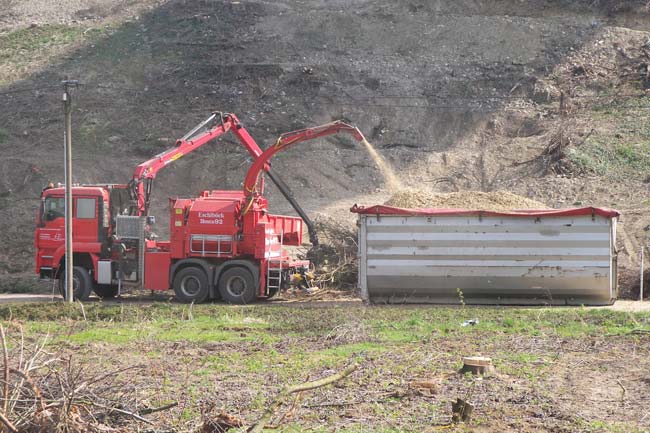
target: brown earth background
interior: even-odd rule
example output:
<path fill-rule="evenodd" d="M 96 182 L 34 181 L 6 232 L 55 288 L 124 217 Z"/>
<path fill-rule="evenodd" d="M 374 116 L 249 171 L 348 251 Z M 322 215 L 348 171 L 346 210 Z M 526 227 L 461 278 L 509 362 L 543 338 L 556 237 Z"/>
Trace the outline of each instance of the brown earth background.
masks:
<path fill-rule="evenodd" d="M 404 186 L 428 192 L 509 191 L 551 207 L 592 206 L 614 207 L 622 211 L 619 243 L 622 287 L 627 295 L 635 291 L 639 248 L 647 242 L 650 170 L 650 135 L 647 90 L 650 86 L 650 13 L 645 1 L 588 0 L 396 1 L 289 0 L 282 1 L 28 0 L 0 0 L 0 245 L 0 288 L 34 285 L 32 239 L 40 189 L 49 181 L 63 181 L 61 80 L 74 77 L 83 84 L 74 92 L 74 182 L 127 182 L 135 165 L 168 147 L 213 110 L 235 112 L 263 147 L 283 132 L 341 118 L 358 126 L 395 170 Z M 348 138 L 337 136 L 305 144 L 277 156 L 273 164 L 311 215 L 327 215 L 350 223 L 349 207 L 355 203 L 373 205 L 389 198 L 382 175 L 363 148 Z M 193 196 L 202 190 L 239 188 L 250 159 L 233 137 L 225 137 L 163 170 L 157 178 L 153 212 L 159 219 L 159 234 L 166 236 L 168 196 Z M 273 212 L 292 211 L 278 192 L 269 186 L 268 194 Z"/>

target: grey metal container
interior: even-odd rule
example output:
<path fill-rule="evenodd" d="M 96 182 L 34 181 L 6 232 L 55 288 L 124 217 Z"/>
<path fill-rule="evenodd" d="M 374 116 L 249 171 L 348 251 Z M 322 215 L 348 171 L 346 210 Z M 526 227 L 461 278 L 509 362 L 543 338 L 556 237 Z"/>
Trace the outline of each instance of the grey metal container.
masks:
<path fill-rule="evenodd" d="M 353 208 L 359 215 L 359 286 L 363 298 L 371 302 L 392 303 L 460 303 L 462 294 L 463 302 L 470 304 L 539 304 L 604 305 L 615 301 L 617 290 L 616 254 L 615 243 L 618 212 L 605 209 L 586 208 L 557 211 L 527 211 L 507 213 L 443 210 L 413 210 L 376 206 L 372 208 Z"/>

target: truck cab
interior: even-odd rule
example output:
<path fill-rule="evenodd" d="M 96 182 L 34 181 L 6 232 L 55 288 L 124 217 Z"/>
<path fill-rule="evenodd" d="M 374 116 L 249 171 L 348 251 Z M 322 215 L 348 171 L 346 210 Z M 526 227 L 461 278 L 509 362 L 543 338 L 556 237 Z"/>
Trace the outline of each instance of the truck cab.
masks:
<path fill-rule="evenodd" d="M 100 259 L 108 258 L 114 221 L 111 210 L 119 214 L 121 206 L 111 206 L 111 197 L 120 196 L 124 198 L 124 193 L 128 193 L 126 186 L 112 185 L 92 185 L 90 186 L 76 186 L 72 187 L 73 245 L 74 255 L 73 259 L 75 284 L 79 291 L 87 294 L 96 287 L 97 264 Z M 34 239 L 35 253 L 35 271 L 44 279 L 60 279 L 65 265 L 65 189 L 60 186 L 44 189 L 41 195 L 41 201 L 37 217 Z M 124 200 L 112 200 L 119 203 Z"/>

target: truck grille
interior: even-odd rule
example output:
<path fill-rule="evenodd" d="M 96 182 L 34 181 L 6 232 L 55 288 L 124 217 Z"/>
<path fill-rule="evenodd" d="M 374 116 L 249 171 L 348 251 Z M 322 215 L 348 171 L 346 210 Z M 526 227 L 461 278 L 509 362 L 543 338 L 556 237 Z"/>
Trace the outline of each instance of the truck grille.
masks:
<path fill-rule="evenodd" d="M 116 234 L 118 238 L 123 239 L 141 239 L 144 231 L 146 217 L 132 216 L 116 216 Z"/>

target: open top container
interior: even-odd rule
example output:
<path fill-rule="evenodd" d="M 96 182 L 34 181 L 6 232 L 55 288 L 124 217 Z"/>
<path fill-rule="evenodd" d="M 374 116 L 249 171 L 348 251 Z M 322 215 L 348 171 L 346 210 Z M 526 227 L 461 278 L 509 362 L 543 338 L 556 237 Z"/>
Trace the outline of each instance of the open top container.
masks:
<path fill-rule="evenodd" d="M 355 205 L 351 210 L 359 216 L 359 285 L 363 299 L 371 302 L 392 303 L 538 304 L 605 305 L 613 303 L 617 293 L 616 223 L 619 213 L 615 210 L 591 207 L 559 210 L 529 210 L 501 212 L 449 209 L 405 209 L 386 206 L 359 207 Z"/>

